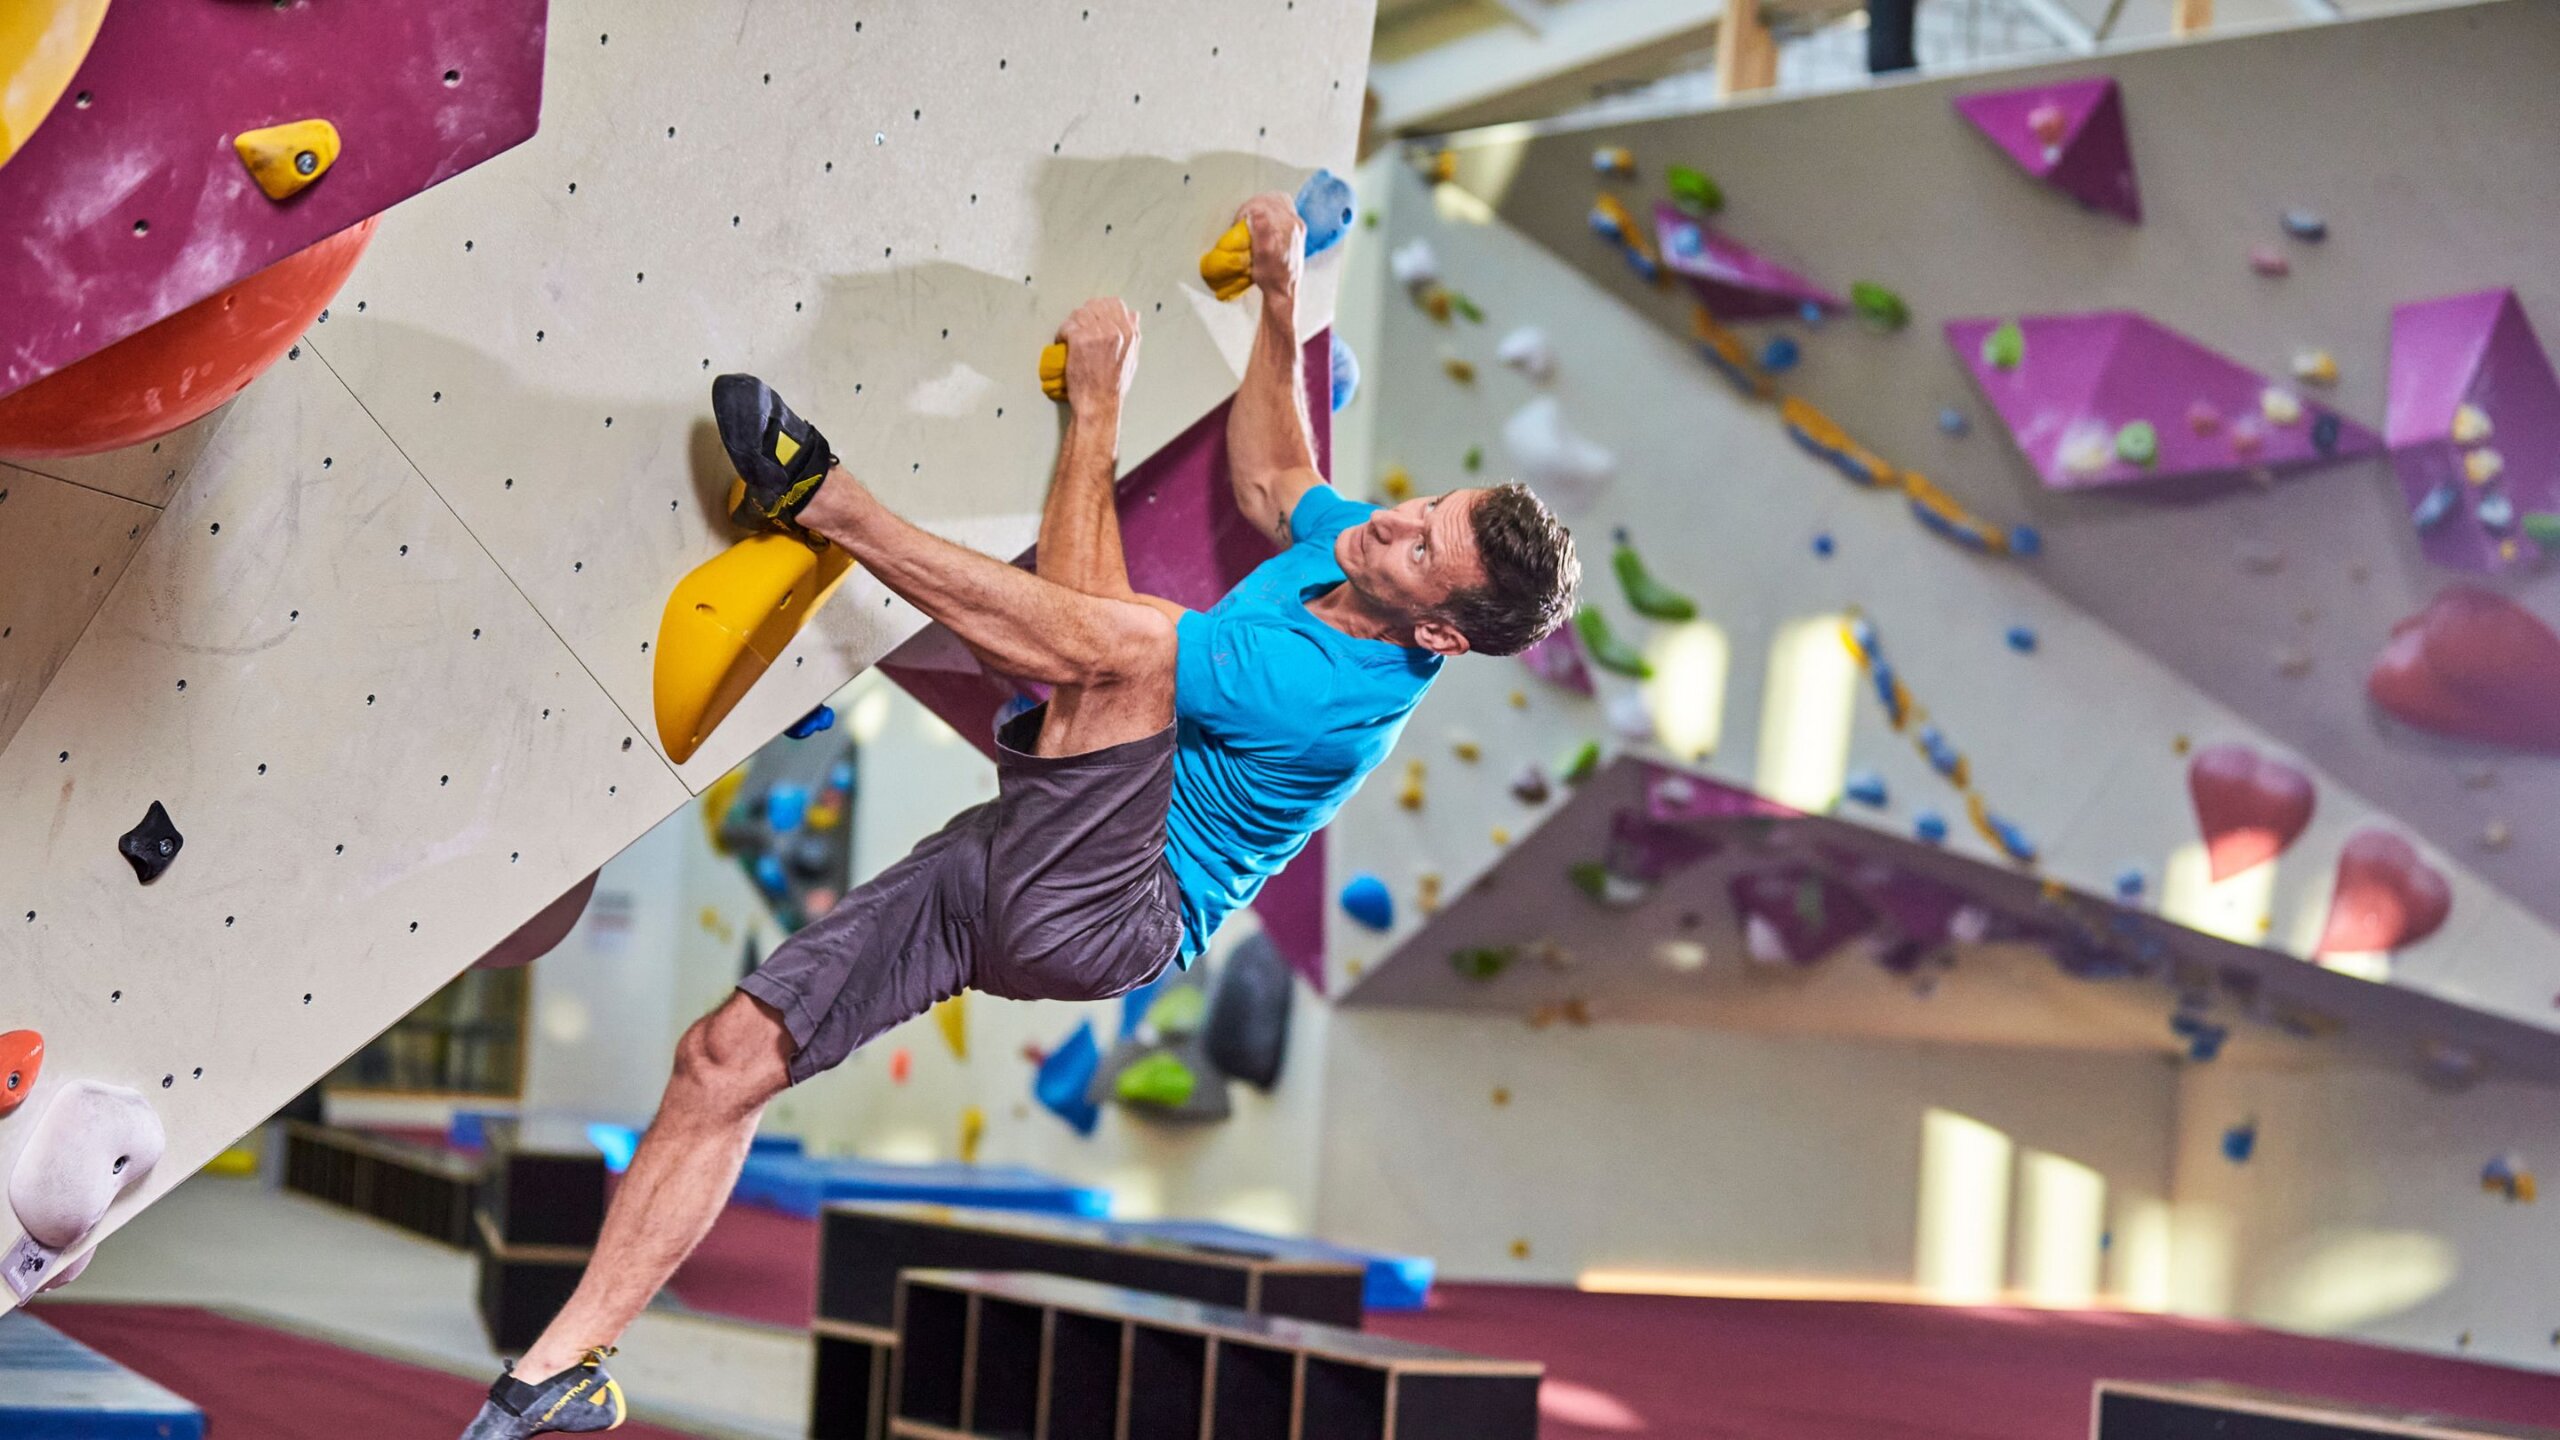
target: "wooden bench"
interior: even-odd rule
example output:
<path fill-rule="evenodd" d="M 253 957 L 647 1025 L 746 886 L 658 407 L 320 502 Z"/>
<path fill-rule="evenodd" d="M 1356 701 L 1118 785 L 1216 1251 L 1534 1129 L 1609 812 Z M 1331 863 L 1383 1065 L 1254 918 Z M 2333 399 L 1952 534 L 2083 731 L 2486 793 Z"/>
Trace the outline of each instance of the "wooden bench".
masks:
<path fill-rule="evenodd" d="M 820 1440 L 879 1440 L 885 1435 L 889 1369 L 895 1351 L 898 1278 L 905 1269 L 1035 1271 L 1174 1296 L 1249 1312 L 1292 1317 L 1356 1328 L 1361 1321 L 1364 1272 L 1358 1264 L 1281 1257 L 1130 1234 L 1107 1223 L 1036 1214 L 929 1205 L 838 1202 L 822 1212 L 816 1330 L 817 1360 L 809 1435 Z"/>
<path fill-rule="evenodd" d="M 1540 1365 L 1473 1356 L 1341 1328 L 1251 1313 L 1045 1274 L 910 1270 L 900 1277 L 889 1434 L 899 1440 L 1536 1440 Z"/>
<path fill-rule="evenodd" d="M 473 1245 L 471 1219 L 481 1175 L 480 1159 L 443 1148 L 348 1128 L 289 1119 L 285 1124 L 284 1188 L 379 1219 L 408 1231 L 459 1249 Z"/>
<path fill-rule="evenodd" d="M 576 1122 L 541 1119 L 489 1124 L 471 1235 L 478 1266 L 477 1307 L 494 1348 L 514 1354 L 531 1345 L 574 1290 L 585 1269 L 602 1224 L 606 1202 L 606 1167 L 603 1155 Z"/>
<path fill-rule="evenodd" d="M 2094 1388 L 2092 1440 L 2384 1440 L 2560 1440 L 2559 1430 L 2413 1413 L 2394 1409 L 2288 1395 L 2215 1383 L 2159 1383 L 2100 1380 Z"/>

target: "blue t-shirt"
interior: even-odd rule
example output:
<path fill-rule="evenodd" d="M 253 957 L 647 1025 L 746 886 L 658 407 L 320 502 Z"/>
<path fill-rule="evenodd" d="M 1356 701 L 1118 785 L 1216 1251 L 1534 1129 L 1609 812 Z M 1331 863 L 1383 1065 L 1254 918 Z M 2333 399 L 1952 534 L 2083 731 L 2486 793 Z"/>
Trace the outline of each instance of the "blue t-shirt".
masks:
<path fill-rule="evenodd" d="M 1437 675 L 1441 658 L 1426 650 L 1344 634 L 1307 610 L 1306 604 L 1346 580 L 1333 552 L 1336 538 L 1377 510 L 1318 485 L 1301 496 L 1290 518 L 1292 545 L 1252 571 L 1210 610 L 1185 614 L 1179 623 L 1176 689 L 1177 745 L 1166 854 L 1182 890 L 1185 962 L 1203 951 L 1228 912 L 1247 903 L 1332 817 L 1365 776 L 1392 750 L 1407 717 Z"/>

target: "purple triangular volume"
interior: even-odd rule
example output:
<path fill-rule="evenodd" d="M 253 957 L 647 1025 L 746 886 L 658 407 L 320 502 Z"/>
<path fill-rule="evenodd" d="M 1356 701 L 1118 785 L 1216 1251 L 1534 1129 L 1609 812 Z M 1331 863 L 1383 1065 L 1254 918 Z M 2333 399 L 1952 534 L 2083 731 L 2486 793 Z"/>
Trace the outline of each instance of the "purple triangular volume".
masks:
<path fill-rule="evenodd" d="M 1656 205 L 1657 238 L 1665 266 L 1684 278 L 1717 319 L 1742 320 L 1796 315 L 1809 303 L 1834 312 L 1847 308 L 1843 300 L 1806 277 L 1713 230 L 1669 204 Z"/>
<path fill-rule="evenodd" d="M 2030 175 L 2094 208 L 2140 224 L 2141 205 L 2120 89 L 2111 77 L 2094 78 L 1959 96 L 1952 101 L 1957 111 Z"/>
<path fill-rule="evenodd" d="M 2393 309 L 2386 436 L 2423 552 L 2435 563 L 2485 574 L 2537 563 L 2545 552 L 2521 525 L 2525 515 L 2560 513 L 2560 381 L 2512 289 L 2498 289 L 2403 304 Z M 2488 434 L 2456 439 L 2456 415 L 2466 405 L 2488 422 Z M 2477 483 L 2466 472 L 2466 463 L 2485 473 Z"/>
<path fill-rule="evenodd" d="M 2166 479 L 2292 468 L 2374 454 L 2383 449 L 2380 435 L 2194 340 L 2133 311 L 2020 317 L 2024 359 L 2012 369 L 1995 368 L 1983 355 L 1983 340 L 2003 322 L 1989 318 L 1957 319 L 1945 324 L 1947 339 L 2045 485 L 2057 489 L 2098 488 Z M 2147 465 L 2118 458 L 2112 445 L 2123 426 L 2148 421 L 2156 436 L 2156 457 Z M 2299 402 L 2299 418 L 2279 424 L 2265 414 L 2265 398 L 2271 390 Z M 2103 446 L 2104 464 L 2074 469 L 2066 455 Z M 2334 425 L 2334 436 L 2324 448 L 2318 437 Z"/>

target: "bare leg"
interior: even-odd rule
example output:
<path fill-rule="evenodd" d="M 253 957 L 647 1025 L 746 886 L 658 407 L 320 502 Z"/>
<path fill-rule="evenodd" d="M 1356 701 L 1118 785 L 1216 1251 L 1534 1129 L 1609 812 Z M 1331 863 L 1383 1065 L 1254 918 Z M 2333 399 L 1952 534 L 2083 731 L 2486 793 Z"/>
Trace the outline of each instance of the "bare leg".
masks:
<path fill-rule="evenodd" d="M 677 1046 L 674 1070 L 658 1111 L 618 1187 L 587 1269 L 571 1299 L 514 1367 L 517 1377 L 535 1383 L 574 1366 L 588 1349 L 612 1346 L 712 1227 L 736 1182 L 765 1102 L 789 1085 L 787 1067 L 793 1044 L 776 1013 L 743 993 L 735 994 L 687 1031 Z"/>

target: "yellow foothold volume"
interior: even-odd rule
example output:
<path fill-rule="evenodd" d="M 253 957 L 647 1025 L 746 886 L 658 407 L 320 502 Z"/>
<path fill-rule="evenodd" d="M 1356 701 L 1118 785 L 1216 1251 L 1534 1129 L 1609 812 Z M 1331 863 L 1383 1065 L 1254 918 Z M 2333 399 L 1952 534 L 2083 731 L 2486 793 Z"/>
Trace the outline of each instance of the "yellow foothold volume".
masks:
<path fill-rule="evenodd" d="M 233 139 L 235 151 L 261 190 L 272 200 L 286 200 L 325 175 L 341 152 L 340 134 L 329 120 L 314 118 L 243 132 Z"/>
<path fill-rule="evenodd" d="M 1211 248 L 1203 253 L 1199 262 L 1199 271 L 1204 282 L 1220 301 L 1233 300 L 1251 286 L 1251 234 L 1247 222 L 1239 220 L 1226 230 Z"/>
<path fill-rule="evenodd" d="M 769 667 L 852 567 L 849 557 L 834 548 L 814 549 L 796 538 L 776 532 L 749 536 L 690 572 L 673 590 L 663 613 L 654 653 L 653 706 L 660 739 L 671 761 L 684 763 Z"/>
<path fill-rule="evenodd" d="M 1067 397 L 1065 378 L 1067 346 L 1062 342 L 1045 345 L 1039 356 L 1038 371 L 1043 394 L 1052 401 L 1064 401 Z"/>

